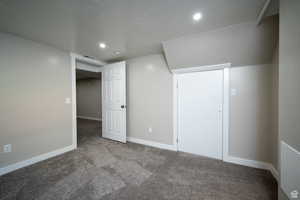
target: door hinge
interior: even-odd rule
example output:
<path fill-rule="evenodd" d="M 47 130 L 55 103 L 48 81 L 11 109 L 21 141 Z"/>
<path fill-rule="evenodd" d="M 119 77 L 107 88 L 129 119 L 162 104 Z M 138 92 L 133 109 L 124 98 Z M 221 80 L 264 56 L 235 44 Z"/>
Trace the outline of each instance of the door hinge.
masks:
<path fill-rule="evenodd" d="M 179 143 L 178 137 L 176 140 L 177 143 Z"/>

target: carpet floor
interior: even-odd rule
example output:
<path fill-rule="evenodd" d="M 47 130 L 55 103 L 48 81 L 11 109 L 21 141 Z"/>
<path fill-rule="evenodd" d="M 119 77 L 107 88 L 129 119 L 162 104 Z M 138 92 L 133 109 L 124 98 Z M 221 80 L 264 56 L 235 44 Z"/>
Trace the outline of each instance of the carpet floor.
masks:
<path fill-rule="evenodd" d="M 87 120 L 78 120 L 78 148 L 70 152 L 13 172 L 0 177 L 0 200 L 24 199 L 53 200 L 62 200 L 66 199 L 75 200 L 141 200 L 145 199 L 158 200 L 277 200 L 277 184 L 270 172 L 222 162 L 217 160 L 185 153 L 168 151 L 131 143 L 124 144 L 100 138 L 100 123 Z"/>

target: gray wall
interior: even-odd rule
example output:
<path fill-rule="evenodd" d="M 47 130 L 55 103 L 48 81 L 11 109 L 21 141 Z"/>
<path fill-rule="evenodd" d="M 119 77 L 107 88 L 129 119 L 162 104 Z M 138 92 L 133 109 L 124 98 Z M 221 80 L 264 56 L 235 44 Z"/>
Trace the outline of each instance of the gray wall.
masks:
<path fill-rule="evenodd" d="M 163 46 L 167 61 L 171 69 L 172 68 L 190 67 L 214 64 L 218 64 L 230 62 L 234 66 L 239 66 L 252 65 L 264 63 L 271 63 L 273 50 L 275 47 L 277 35 L 278 21 L 276 17 L 269 17 L 259 26 L 254 22 L 239 24 L 216 30 L 183 37 L 163 42 Z"/>
<path fill-rule="evenodd" d="M 4 144 L 12 144 L 12 153 L 0 153 L 0 167 L 28 159 L 32 157 L 68 146 L 72 144 L 72 104 L 65 104 L 65 97 L 71 97 L 71 75 L 70 58 L 68 53 L 34 42 L 9 35 L 0 33 L 0 94 L 1 92 L 0 117 L 0 146 L 1 152 Z"/>
<path fill-rule="evenodd" d="M 272 78 L 272 110 L 271 114 L 272 118 L 272 140 L 273 138 L 272 145 L 272 163 L 274 167 L 278 170 L 279 170 L 279 161 L 278 157 L 279 153 L 279 147 L 278 149 L 279 144 L 279 140 L 278 121 L 278 100 L 279 80 L 279 48 L 277 47 L 274 52 L 273 56 L 272 67 L 273 65 Z"/>
<path fill-rule="evenodd" d="M 300 31 L 299 21 L 300 17 L 300 0 L 280 0 L 280 22 L 279 55 L 279 122 L 278 120 L 279 128 L 279 139 L 283 141 L 297 150 L 300 151 L 300 80 Z M 279 200 L 287 199 L 279 187 L 278 191 L 280 195 Z"/>
<path fill-rule="evenodd" d="M 231 97 L 230 142 L 229 147 L 230 155 L 242 158 L 273 163 L 276 167 L 276 162 L 274 158 L 273 142 L 276 140 L 276 136 L 273 132 L 272 127 L 273 120 L 272 115 L 273 95 L 273 77 L 274 65 L 270 64 L 264 65 L 256 65 L 237 67 L 231 68 L 231 79 L 230 83 L 231 87 L 237 89 L 237 95 Z M 168 70 L 164 58 L 160 55 L 153 55 L 130 60 L 127 62 L 128 100 L 128 136 L 167 144 L 173 144 L 173 134 L 172 121 L 173 117 L 172 98 L 172 75 Z M 148 127 L 153 127 L 153 133 L 148 133 Z"/>
<path fill-rule="evenodd" d="M 300 81 L 300 27 L 299 23 L 300 15 L 300 0 L 281 0 L 280 7 L 280 23 L 279 58 L 279 131 L 280 139 L 284 141 L 299 151 L 300 151 Z"/>
<path fill-rule="evenodd" d="M 231 96 L 230 119 L 229 154 L 232 156 L 253 160 L 268 162 L 272 162 L 273 151 L 272 150 L 272 143 L 274 140 L 272 132 L 272 75 L 273 67 L 270 63 L 269 65 L 256 65 L 231 68 L 231 80 L 230 87 L 236 89 L 237 93 L 235 96 Z"/>
<path fill-rule="evenodd" d="M 127 61 L 127 102 L 128 106 L 127 113 L 128 136 L 131 137 L 167 144 L 173 144 L 173 115 L 172 76 L 167 67 L 164 57 L 161 55 L 151 55 L 149 56 L 141 57 Z M 149 126 L 153 129 L 153 133 L 148 133 Z"/>
<path fill-rule="evenodd" d="M 77 110 L 77 116 L 96 118 L 100 120 L 102 118 L 102 114 L 101 93 L 101 79 L 89 78 L 91 79 L 85 79 L 77 80 L 76 82 Z"/>

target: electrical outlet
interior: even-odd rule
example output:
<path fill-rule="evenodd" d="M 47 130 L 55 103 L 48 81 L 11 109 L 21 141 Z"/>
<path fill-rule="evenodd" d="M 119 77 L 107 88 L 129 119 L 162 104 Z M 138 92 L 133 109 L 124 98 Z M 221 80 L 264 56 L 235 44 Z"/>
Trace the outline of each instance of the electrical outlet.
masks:
<path fill-rule="evenodd" d="M 7 144 L 3 146 L 3 151 L 4 153 L 8 153 L 12 151 L 12 145 L 11 144 Z"/>
<path fill-rule="evenodd" d="M 152 133 L 152 128 L 150 126 L 148 129 L 148 133 Z"/>

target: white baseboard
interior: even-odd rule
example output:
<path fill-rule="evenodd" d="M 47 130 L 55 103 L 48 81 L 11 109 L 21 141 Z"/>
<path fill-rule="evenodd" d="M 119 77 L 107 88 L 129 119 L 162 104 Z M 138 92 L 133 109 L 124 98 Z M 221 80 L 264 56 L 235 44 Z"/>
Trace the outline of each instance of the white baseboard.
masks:
<path fill-rule="evenodd" d="M 127 137 L 127 141 L 134 143 L 140 144 L 144 145 L 158 148 L 163 149 L 174 151 L 177 151 L 176 147 L 175 146 L 175 145 L 164 144 L 156 142 L 140 139 L 131 137 Z"/>
<path fill-rule="evenodd" d="M 279 176 L 278 172 L 272 164 L 265 162 L 260 161 L 252 160 L 236 157 L 230 156 L 228 156 L 222 161 L 236 164 L 250 167 L 255 168 L 269 170 L 277 181 L 278 181 Z"/>
<path fill-rule="evenodd" d="M 279 173 L 276 169 L 272 164 L 269 164 L 269 169 L 273 176 L 277 181 L 279 184 Z"/>
<path fill-rule="evenodd" d="M 277 181 L 278 183 L 279 178 L 279 174 L 278 172 L 272 164 L 265 162 L 252 160 L 236 157 L 230 156 L 226 156 L 223 161 L 240 165 L 247 166 L 249 167 L 262 169 L 269 170 L 273 176 Z M 168 150 L 177 151 L 177 149 L 175 145 L 173 145 L 163 144 L 151 141 L 136 138 L 128 137 L 127 136 L 127 141 L 144 145 Z"/>
<path fill-rule="evenodd" d="M 62 154 L 73 150 L 76 149 L 76 145 L 70 145 L 70 146 L 47 153 L 34 157 L 30 159 L 26 160 L 1 168 L 0 169 L 0 176 L 11 172 L 16 170 L 36 163 L 45 160 Z M 264 162 L 240 158 L 231 156 L 227 156 L 223 161 L 240 165 L 256 168 L 269 170 L 278 182 L 279 174 L 278 172 L 272 164 Z M 140 139 L 131 137 L 127 137 L 127 141 L 144 145 L 173 151 L 177 151 L 177 149 L 175 145 L 164 144 L 156 142 Z"/>
<path fill-rule="evenodd" d="M 100 118 L 91 117 L 83 116 L 77 116 L 77 118 L 82 119 L 92 120 L 97 121 L 102 121 L 102 119 Z"/>
<path fill-rule="evenodd" d="M 0 168 L 0 176 L 11 172 L 24 167 L 31 165 L 44 160 L 51 158 L 76 149 L 76 147 L 75 145 L 72 145 L 47 153 L 37 156 L 34 157 L 27 160 L 21 161 L 14 164 L 12 164 L 2 168 Z"/>

